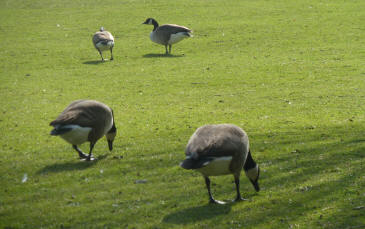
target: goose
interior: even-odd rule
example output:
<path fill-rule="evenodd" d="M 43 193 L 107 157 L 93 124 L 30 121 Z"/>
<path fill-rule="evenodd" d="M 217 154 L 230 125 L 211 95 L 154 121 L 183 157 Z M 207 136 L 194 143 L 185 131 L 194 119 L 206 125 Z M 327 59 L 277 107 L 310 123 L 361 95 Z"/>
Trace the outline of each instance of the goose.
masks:
<path fill-rule="evenodd" d="M 166 54 L 171 54 L 171 50 L 172 44 L 178 43 L 179 42 L 185 38 L 192 37 L 192 30 L 186 27 L 174 24 L 167 24 L 159 26 L 158 22 L 154 19 L 153 18 L 149 18 L 142 24 L 153 25 L 154 27 L 153 31 L 150 34 L 150 39 L 154 42 L 165 46 L 166 52 Z M 168 52 L 167 46 L 169 46 L 169 50 Z"/>
<path fill-rule="evenodd" d="M 92 154 L 93 147 L 99 139 L 105 135 L 108 142 L 109 150 L 112 151 L 113 147 L 113 142 L 116 135 L 116 128 L 114 120 L 113 110 L 103 103 L 93 100 L 76 100 L 69 105 L 65 109 L 55 120 L 49 124 L 55 128 L 49 133 L 54 136 L 59 136 L 72 145 L 74 149 L 78 152 L 80 159 L 89 161 L 95 159 Z M 90 148 L 88 156 L 77 147 L 87 141 L 90 141 Z"/>
<path fill-rule="evenodd" d="M 201 173 L 205 179 L 206 187 L 208 191 L 209 199 L 210 203 L 224 204 L 224 202 L 216 200 L 213 198 L 210 187 L 210 176 L 217 176 L 231 174 L 234 176 L 237 194 L 235 201 L 245 200 L 241 196 L 239 188 L 240 182 L 239 178 L 242 169 L 244 169 L 246 175 L 254 187 L 256 191 L 260 190 L 258 181 L 260 172 L 259 167 L 253 159 L 250 152 L 248 136 L 242 129 L 237 126 L 230 124 L 220 124 L 216 125 L 206 125 L 198 128 L 189 140 L 185 150 L 186 159 L 179 165 L 183 168 L 195 170 Z"/>
<path fill-rule="evenodd" d="M 98 51 L 102 59 L 103 62 L 104 60 L 102 53 L 103 51 L 110 50 L 111 54 L 111 56 L 110 60 L 113 60 L 113 55 L 112 50 L 114 46 L 114 38 L 111 33 L 103 29 L 105 28 L 101 27 L 99 31 L 94 34 L 92 39 L 94 46 Z"/>

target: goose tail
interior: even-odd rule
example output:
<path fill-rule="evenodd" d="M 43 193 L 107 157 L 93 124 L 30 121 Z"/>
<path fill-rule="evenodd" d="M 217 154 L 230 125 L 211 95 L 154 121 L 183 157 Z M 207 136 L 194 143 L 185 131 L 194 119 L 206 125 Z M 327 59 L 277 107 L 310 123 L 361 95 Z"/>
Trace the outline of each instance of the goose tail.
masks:
<path fill-rule="evenodd" d="M 201 168 L 209 164 L 214 158 L 208 158 L 210 157 L 195 159 L 193 157 L 187 156 L 185 160 L 180 163 L 180 166 L 185 169 L 196 169 Z"/>
<path fill-rule="evenodd" d="M 69 127 L 57 126 L 50 132 L 50 135 L 55 136 L 64 134 L 72 130 L 73 129 Z"/>

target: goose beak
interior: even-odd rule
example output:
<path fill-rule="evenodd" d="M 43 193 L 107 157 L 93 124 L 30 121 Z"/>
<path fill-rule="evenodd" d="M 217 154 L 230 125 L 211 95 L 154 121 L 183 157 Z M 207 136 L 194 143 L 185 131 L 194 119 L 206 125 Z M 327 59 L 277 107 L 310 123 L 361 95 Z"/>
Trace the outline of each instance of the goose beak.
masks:
<path fill-rule="evenodd" d="M 113 147 L 113 141 L 112 140 L 108 140 L 108 146 L 110 151 L 112 151 Z"/>

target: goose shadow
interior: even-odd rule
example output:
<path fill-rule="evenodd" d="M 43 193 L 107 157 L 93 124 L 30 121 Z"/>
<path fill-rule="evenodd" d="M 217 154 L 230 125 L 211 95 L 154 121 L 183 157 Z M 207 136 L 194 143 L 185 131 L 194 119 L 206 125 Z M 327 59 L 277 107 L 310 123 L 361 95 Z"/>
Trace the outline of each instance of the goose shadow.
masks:
<path fill-rule="evenodd" d="M 224 215 L 228 214 L 231 210 L 232 204 L 234 203 L 227 203 L 223 205 L 217 204 L 209 204 L 201 206 L 187 208 L 176 212 L 171 213 L 167 215 L 163 218 L 163 222 L 167 223 L 180 224 L 185 224 L 199 221 L 207 219 L 216 217 L 220 215 Z"/>
<path fill-rule="evenodd" d="M 83 62 L 83 64 L 92 65 L 97 65 L 103 63 L 107 62 L 106 61 L 98 60 L 95 60 L 91 61 L 87 61 Z"/>
<path fill-rule="evenodd" d="M 167 54 L 162 54 L 151 53 L 143 55 L 144 58 L 157 58 L 161 57 L 166 58 L 176 58 L 183 57 L 186 55 L 184 54 L 177 55 Z"/>
<path fill-rule="evenodd" d="M 37 171 L 37 174 L 57 173 L 66 171 L 83 170 L 94 166 L 99 162 L 107 157 L 107 155 L 102 155 L 98 157 L 97 156 L 97 160 L 91 161 L 85 161 L 71 162 L 57 163 L 50 165 L 48 165 Z"/>

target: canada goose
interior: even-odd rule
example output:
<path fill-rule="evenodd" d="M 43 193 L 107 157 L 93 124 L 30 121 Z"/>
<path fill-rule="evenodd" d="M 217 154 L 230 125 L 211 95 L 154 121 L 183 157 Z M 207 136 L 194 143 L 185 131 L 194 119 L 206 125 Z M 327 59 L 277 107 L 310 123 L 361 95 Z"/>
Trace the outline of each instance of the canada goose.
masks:
<path fill-rule="evenodd" d="M 109 150 L 112 151 L 114 139 L 116 135 L 116 130 L 113 113 L 112 109 L 100 102 L 93 100 L 76 100 L 69 105 L 55 120 L 49 124 L 55 128 L 49 134 L 56 136 L 58 135 L 72 145 L 74 149 L 78 152 L 80 159 L 93 160 L 92 151 L 95 144 L 99 139 L 105 135 L 108 142 Z M 77 146 L 87 141 L 90 141 L 90 150 L 88 155 L 84 154 Z"/>
<path fill-rule="evenodd" d="M 153 31 L 150 34 L 150 39 L 154 42 L 165 46 L 166 52 L 166 54 L 171 54 L 171 45 L 177 43 L 185 38 L 192 37 L 192 30 L 186 27 L 173 24 L 167 24 L 159 26 L 158 22 L 154 19 L 152 18 L 148 18 L 143 24 L 153 25 L 154 27 Z M 167 46 L 169 46 L 169 50 L 168 52 Z"/>
<path fill-rule="evenodd" d="M 242 168 L 245 170 L 246 175 L 253 185 L 256 191 L 260 190 L 258 182 L 259 176 L 259 167 L 252 158 L 250 152 L 248 136 L 241 128 L 231 124 L 220 124 L 218 125 L 209 125 L 203 126 L 197 129 L 190 139 L 185 150 L 186 158 L 181 164 L 181 167 L 185 169 L 191 169 L 199 171 L 204 177 L 209 196 L 210 203 L 225 203 L 220 201 L 215 200 L 212 196 L 210 188 L 210 181 L 209 176 L 216 176 L 229 174 L 233 174 L 235 182 L 237 194 L 235 201 L 243 200 L 239 191 L 240 175 Z"/>
<path fill-rule="evenodd" d="M 99 31 L 94 34 L 92 40 L 95 47 L 99 52 L 103 62 L 104 60 L 102 53 L 103 51 L 110 50 L 111 54 L 111 56 L 110 60 L 113 60 L 113 55 L 112 50 L 114 46 L 114 38 L 111 33 L 103 29 L 105 28 L 101 27 Z"/>

